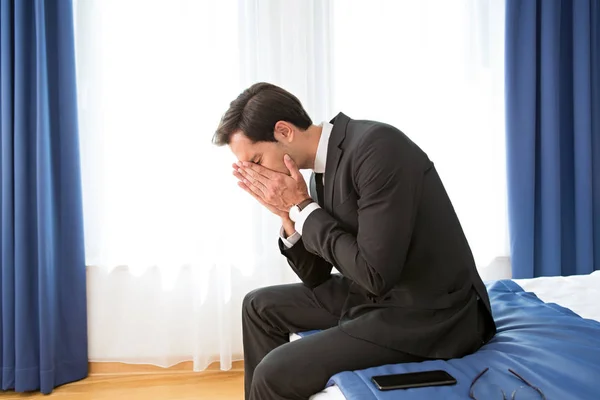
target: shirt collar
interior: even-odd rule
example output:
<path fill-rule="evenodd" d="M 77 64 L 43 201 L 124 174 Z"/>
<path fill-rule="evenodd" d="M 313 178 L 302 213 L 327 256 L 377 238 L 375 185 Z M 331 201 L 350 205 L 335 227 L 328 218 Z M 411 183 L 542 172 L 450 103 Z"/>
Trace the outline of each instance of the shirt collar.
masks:
<path fill-rule="evenodd" d="M 314 166 L 314 173 L 324 173 L 326 165 L 329 139 L 333 128 L 333 126 L 331 123 L 326 121 L 322 123 L 322 130 L 320 138 L 317 149 L 315 161 Z"/>

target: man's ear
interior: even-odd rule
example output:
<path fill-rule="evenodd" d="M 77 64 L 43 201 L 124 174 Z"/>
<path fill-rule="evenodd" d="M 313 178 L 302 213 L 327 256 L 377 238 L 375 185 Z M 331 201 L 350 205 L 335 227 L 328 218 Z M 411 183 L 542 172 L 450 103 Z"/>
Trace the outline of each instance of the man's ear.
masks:
<path fill-rule="evenodd" d="M 278 121 L 275 126 L 274 133 L 275 139 L 280 142 L 291 142 L 294 138 L 294 127 L 291 123 L 284 121 Z"/>

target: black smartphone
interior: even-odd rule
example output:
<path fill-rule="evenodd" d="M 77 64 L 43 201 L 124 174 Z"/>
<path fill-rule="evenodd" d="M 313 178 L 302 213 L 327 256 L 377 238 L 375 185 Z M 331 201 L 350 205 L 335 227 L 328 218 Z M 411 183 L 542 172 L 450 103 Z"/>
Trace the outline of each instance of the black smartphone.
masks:
<path fill-rule="evenodd" d="M 445 371 L 441 370 L 435 370 L 433 371 L 428 371 L 408 373 L 389 375 L 375 376 L 371 378 L 373 382 L 378 388 L 380 390 L 390 390 L 414 388 L 431 386 L 454 385 L 457 383 L 455 378 Z"/>

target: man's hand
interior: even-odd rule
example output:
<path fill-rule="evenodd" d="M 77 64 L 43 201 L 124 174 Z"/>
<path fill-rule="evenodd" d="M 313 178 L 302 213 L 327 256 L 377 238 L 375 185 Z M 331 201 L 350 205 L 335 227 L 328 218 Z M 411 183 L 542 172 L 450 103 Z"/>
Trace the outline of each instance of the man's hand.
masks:
<path fill-rule="evenodd" d="M 242 188 L 252 196 L 262 205 L 270 211 L 276 215 L 282 218 L 282 220 L 289 220 L 289 211 L 283 211 L 276 208 L 267 203 L 250 188 L 251 185 L 244 183 L 244 178 L 240 172 L 238 164 L 233 164 L 234 171 L 233 174 L 239 179 L 238 186 Z"/>
<path fill-rule="evenodd" d="M 237 163 L 237 169 L 233 172 L 240 180 L 243 188 L 248 189 L 252 192 L 253 196 L 269 209 L 280 216 L 283 215 L 273 210 L 287 214 L 291 207 L 304 201 L 310 198 L 306 184 L 295 163 L 287 154 L 284 158 L 284 163 L 290 172 L 290 176 L 274 171 L 253 163 L 247 162 L 241 162 Z"/>

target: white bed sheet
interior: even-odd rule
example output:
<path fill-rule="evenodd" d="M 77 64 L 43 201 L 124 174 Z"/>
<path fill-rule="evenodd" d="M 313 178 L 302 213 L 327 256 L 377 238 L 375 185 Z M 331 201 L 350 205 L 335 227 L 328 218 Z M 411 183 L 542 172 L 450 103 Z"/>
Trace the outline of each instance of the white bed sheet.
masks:
<path fill-rule="evenodd" d="M 600 322 L 600 308 L 598 305 L 600 301 L 600 271 L 596 271 L 588 275 L 582 275 L 563 277 L 542 277 L 530 279 L 515 279 L 514 281 L 522 287 L 525 291 L 535 293 L 538 298 L 547 303 L 554 303 L 567 308 L 578 314 L 583 318 L 595 320 Z"/>
<path fill-rule="evenodd" d="M 555 303 L 564 307 L 568 308 L 579 315 L 583 318 L 595 320 L 600 322 L 600 307 L 597 306 L 600 302 L 600 271 L 596 271 L 591 274 L 565 277 L 542 277 L 530 279 L 515 279 L 514 281 L 522 287 L 526 292 L 532 292 L 543 301 L 547 303 Z M 340 389 L 336 386 L 332 386 L 323 391 L 311 396 L 309 400 L 346 400 Z M 292 335 L 289 340 L 296 340 L 300 338 L 298 335 Z"/>

